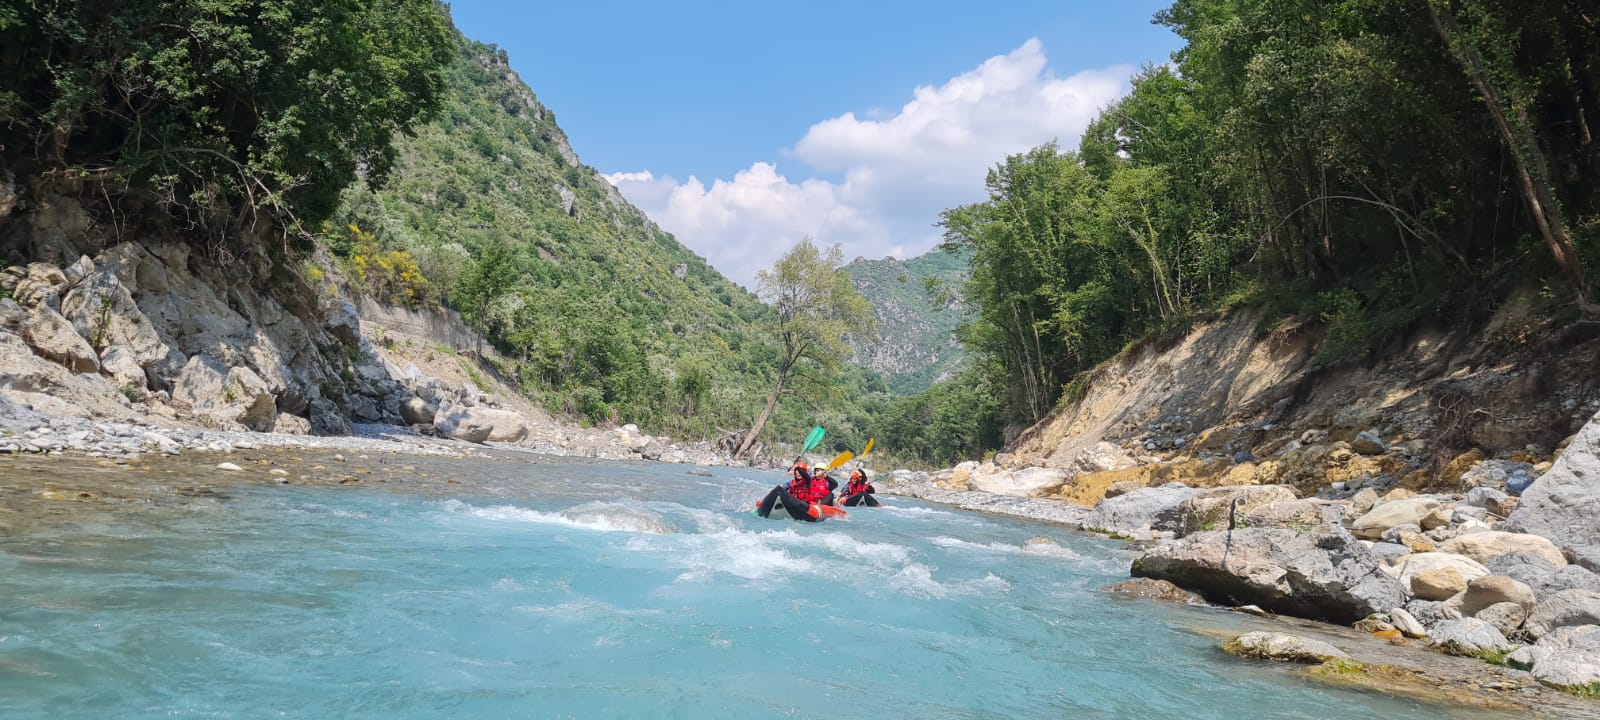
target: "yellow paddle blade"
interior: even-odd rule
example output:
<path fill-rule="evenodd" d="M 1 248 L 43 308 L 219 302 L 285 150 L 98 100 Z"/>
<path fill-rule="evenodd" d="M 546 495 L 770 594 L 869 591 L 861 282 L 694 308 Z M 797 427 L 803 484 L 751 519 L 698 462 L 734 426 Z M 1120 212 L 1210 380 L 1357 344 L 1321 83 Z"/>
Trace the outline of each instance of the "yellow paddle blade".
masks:
<path fill-rule="evenodd" d="M 837 468 L 850 461 L 855 456 L 852 452 L 847 450 L 836 457 L 826 466 L 825 471 L 830 471 Z"/>
<path fill-rule="evenodd" d="M 863 457 L 872 451 L 875 445 L 875 438 L 871 438 L 862 451 L 861 456 Z"/>

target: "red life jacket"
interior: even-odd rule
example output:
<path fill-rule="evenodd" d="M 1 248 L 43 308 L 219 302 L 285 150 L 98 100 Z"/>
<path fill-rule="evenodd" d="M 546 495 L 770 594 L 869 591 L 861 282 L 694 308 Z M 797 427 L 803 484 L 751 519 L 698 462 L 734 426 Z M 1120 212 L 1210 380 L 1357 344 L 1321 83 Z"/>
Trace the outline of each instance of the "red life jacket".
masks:
<path fill-rule="evenodd" d="M 866 479 L 860 480 L 851 480 L 847 487 L 847 495 L 852 496 L 860 494 L 875 492 L 871 485 Z"/>
<path fill-rule="evenodd" d="M 818 502 L 825 498 L 829 491 L 825 477 L 821 476 L 802 476 L 798 475 L 789 484 L 787 491 L 796 498 L 806 502 Z"/>

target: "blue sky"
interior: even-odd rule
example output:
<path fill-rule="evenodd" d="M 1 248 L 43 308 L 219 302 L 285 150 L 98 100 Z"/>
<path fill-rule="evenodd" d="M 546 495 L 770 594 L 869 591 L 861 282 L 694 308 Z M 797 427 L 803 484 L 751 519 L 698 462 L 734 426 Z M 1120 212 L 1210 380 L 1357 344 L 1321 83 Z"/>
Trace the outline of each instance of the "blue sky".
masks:
<path fill-rule="evenodd" d="M 767 2 L 633 3 L 598 0 L 568 3 L 520 3 L 456 0 L 451 11 L 465 35 L 506 48 L 513 67 L 554 112 L 584 162 L 608 174 L 629 199 L 735 280 L 753 287 L 754 273 L 803 236 L 843 245 L 846 257 L 920 254 L 938 240 L 937 211 L 982 198 L 983 170 L 1005 156 L 1056 138 L 1070 147 L 1094 112 L 1126 90 L 1126 79 L 1142 65 L 1164 63 L 1181 41 L 1149 20 L 1166 2 L 1007 1 L 989 2 Z"/>

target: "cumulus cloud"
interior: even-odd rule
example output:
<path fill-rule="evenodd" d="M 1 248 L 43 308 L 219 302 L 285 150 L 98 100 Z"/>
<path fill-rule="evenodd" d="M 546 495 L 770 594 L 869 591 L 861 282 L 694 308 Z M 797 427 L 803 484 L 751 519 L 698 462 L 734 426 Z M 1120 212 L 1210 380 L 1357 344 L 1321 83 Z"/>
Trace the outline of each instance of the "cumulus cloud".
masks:
<path fill-rule="evenodd" d="M 842 243 L 846 257 L 919 254 L 931 248 L 940 238 L 935 224 L 942 209 L 982 199 L 985 170 L 1005 157 L 1056 139 L 1071 148 L 1097 112 L 1126 91 L 1134 68 L 1120 66 L 1059 77 L 1050 70 L 1042 44 L 1033 38 L 1008 54 L 997 56 L 939 86 L 921 86 L 897 113 L 867 112 L 865 118 L 849 113 L 814 124 L 786 154 L 792 161 L 785 171 L 772 161 L 758 161 L 729 180 L 674 179 L 646 171 L 613 173 L 604 177 L 661 225 L 731 278 L 753 289 L 755 275 L 805 235 L 824 245 Z M 829 174 L 839 180 L 816 179 L 812 174 Z"/>

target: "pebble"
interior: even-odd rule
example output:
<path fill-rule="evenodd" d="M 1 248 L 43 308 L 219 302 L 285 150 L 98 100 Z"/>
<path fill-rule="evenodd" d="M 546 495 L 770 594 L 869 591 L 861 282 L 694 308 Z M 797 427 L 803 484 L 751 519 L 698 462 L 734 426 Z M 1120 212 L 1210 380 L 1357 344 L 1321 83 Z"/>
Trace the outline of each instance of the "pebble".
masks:
<path fill-rule="evenodd" d="M 272 476 L 285 477 L 289 474 L 286 470 L 280 468 L 275 468 L 269 471 Z"/>
<path fill-rule="evenodd" d="M 227 471 L 241 471 L 242 467 L 230 462 L 225 462 L 217 465 L 215 469 Z"/>

